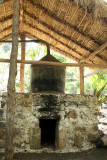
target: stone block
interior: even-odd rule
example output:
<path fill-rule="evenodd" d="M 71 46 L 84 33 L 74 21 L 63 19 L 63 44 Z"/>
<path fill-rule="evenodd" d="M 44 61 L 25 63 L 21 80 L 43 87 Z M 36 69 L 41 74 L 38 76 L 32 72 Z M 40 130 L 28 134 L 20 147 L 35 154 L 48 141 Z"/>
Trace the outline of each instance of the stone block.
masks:
<path fill-rule="evenodd" d="M 57 146 L 59 150 L 64 149 L 66 145 L 65 133 L 64 130 L 60 130 L 59 132 L 58 130 L 58 143 L 57 141 L 58 145 L 59 146 Z"/>
<path fill-rule="evenodd" d="M 0 148 L 4 148 L 5 146 L 5 140 L 4 139 L 0 139 Z"/>
<path fill-rule="evenodd" d="M 5 117 L 3 115 L 1 118 L 0 116 L 0 121 L 5 121 Z"/>
<path fill-rule="evenodd" d="M 0 129 L 0 139 L 4 138 L 5 134 L 5 130 L 4 129 Z"/>
<path fill-rule="evenodd" d="M 30 94 L 29 93 L 25 93 L 24 96 L 25 98 L 29 98 L 30 96 Z"/>
<path fill-rule="evenodd" d="M 72 148 L 77 151 L 83 150 L 85 149 L 89 149 L 92 147 L 98 136 L 97 133 L 97 114 L 96 109 L 97 111 L 96 103 L 96 99 L 95 97 L 76 95 L 55 94 L 50 94 L 28 93 L 30 94 L 22 93 L 17 93 L 16 96 L 15 119 L 15 125 L 17 132 L 15 132 L 15 146 L 21 150 L 22 151 L 21 149 L 26 150 L 26 149 L 30 151 L 35 150 L 33 151 L 39 150 L 41 153 L 40 147 L 41 149 L 41 130 L 39 127 L 39 119 L 55 119 L 59 122 L 56 125 L 56 134 L 55 141 L 57 153 L 59 149 L 62 152 L 66 150 L 66 151 L 70 150 L 71 152 Z M 2 98 L 1 106 L 0 111 L 0 146 L 3 147 L 4 145 L 5 119 L 5 111 L 4 107 L 6 106 L 6 98 Z M 28 128 L 31 127 L 31 129 Z M 84 136 L 84 141 L 83 139 Z M 50 152 L 48 149 L 47 150 Z"/>
<path fill-rule="evenodd" d="M 93 126 L 93 130 L 96 131 L 98 131 L 98 124 L 97 124 Z"/>
<path fill-rule="evenodd" d="M 34 149 L 40 149 L 41 141 L 41 129 L 39 127 L 35 127 L 35 128 L 30 129 L 30 149 L 36 150 Z"/>
<path fill-rule="evenodd" d="M 5 122 L 0 122 L 0 129 L 7 127 L 6 126 Z"/>
<path fill-rule="evenodd" d="M 72 110 L 74 109 L 70 110 L 67 114 L 66 112 L 66 117 L 69 118 L 77 119 L 75 118 L 77 118 L 77 114 L 76 110 Z"/>
<path fill-rule="evenodd" d="M 32 104 L 33 106 L 38 105 L 40 105 L 41 98 L 40 95 L 34 94 L 33 92 L 32 97 Z"/>
<path fill-rule="evenodd" d="M 21 143 L 15 142 L 14 145 L 15 147 L 20 148 L 21 148 Z"/>
<path fill-rule="evenodd" d="M 1 117 L 4 113 L 4 110 L 0 109 L 0 115 Z"/>
<path fill-rule="evenodd" d="M 4 108 L 6 103 L 7 102 L 1 101 L 1 108 Z"/>
<path fill-rule="evenodd" d="M 80 133 L 86 132 L 86 128 L 82 126 L 76 126 L 75 129 L 77 131 L 82 132 Z"/>
<path fill-rule="evenodd" d="M 17 112 L 15 116 L 16 117 L 14 118 L 23 119 L 23 113 L 21 112 Z"/>
<path fill-rule="evenodd" d="M 93 143 L 98 140 L 98 133 L 97 132 L 93 134 L 89 133 L 91 134 L 88 134 L 88 141 Z"/>
<path fill-rule="evenodd" d="M 76 134 L 74 140 L 74 146 L 79 147 L 77 148 L 81 148 L 82 147 L 82 143 L 83 139 L 81 135 L 82 134 Z"/>

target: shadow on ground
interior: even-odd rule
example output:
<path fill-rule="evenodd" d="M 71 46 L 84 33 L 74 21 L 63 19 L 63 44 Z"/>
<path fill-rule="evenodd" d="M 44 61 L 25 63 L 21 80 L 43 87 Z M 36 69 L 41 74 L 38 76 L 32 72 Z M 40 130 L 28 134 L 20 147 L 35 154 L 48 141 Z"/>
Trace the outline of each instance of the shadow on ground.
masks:
<path fill-rule="evenodd" d="M 14 155 L 14 160 L 107 160 L 107 148 L 98 148 L 100 149 L 96 149 L 83 152 L 71 153 L 39 153 L 41 154 L 34 153 L 36 154 L 32 153 L 34 154 L 23 153 L 19 153 Z M 0 159 L 0 160 L 3 158 L 1 158 L 3 155 L 4 154 L 0 154 Z"/>

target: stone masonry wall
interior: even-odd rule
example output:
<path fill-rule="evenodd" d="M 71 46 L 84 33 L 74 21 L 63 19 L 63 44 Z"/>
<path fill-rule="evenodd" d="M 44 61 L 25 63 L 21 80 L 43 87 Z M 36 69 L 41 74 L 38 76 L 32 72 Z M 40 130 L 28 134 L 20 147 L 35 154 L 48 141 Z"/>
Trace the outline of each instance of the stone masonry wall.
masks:
<path fill-rule="evenodd" d="M 48 149 L 47 148 L 47 152 L 74 152 L 78 151 L 87 150 L 93 148 L 98 137 L 98 130 L 97 125 L 98 127 L 97 114 L 97 101 L 96 97 L 92 96 L 75 95 L 57 94 L 50 94 L 22 93 L 17 93 L 16 96 L 15 120 L 14 124 L 15 126 L 15 138 L 14 142 L 15 146 L 15 151 L 18 152 L 42 152 L 44 149 L 41 148 L 41 129 L 39 126 L 39 119 L 56 119 L 58 123 L 57 128 L 57 145 L 55 151 Z M 5 128 L 6 106 L 6 94 L 2 94 L 0 98 L 1 105 L 0 106 L 0 151 L 4 151 L 5 141 Z"/>

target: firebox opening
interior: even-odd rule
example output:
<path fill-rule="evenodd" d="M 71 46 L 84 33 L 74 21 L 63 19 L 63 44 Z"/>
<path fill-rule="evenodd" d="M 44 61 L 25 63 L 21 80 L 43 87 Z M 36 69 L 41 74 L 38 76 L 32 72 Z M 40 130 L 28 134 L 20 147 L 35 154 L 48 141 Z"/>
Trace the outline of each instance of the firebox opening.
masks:
<path fill-rule="evenodd" d="M 41 133 L 41 146 L 46 147 L 51 147 L 49 146 L 54 147 L 55 147 L 55 138 L 56 134 L 55 136 L 56 130 L 56 120 L 54 119 L 40 119 L 40 123 Z"/>

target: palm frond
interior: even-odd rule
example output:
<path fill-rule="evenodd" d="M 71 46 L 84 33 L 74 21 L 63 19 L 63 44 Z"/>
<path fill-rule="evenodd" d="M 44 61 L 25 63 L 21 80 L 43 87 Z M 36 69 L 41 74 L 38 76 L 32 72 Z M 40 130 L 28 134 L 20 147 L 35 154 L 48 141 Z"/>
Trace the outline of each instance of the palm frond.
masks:
<path fill-rule="evenodd" d="M 107 84 L 107 82 L 97 93 L 97 94 L 98 99 L 101 95 Z"/>

